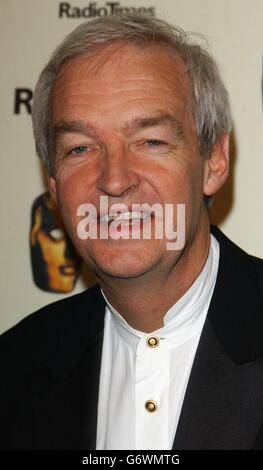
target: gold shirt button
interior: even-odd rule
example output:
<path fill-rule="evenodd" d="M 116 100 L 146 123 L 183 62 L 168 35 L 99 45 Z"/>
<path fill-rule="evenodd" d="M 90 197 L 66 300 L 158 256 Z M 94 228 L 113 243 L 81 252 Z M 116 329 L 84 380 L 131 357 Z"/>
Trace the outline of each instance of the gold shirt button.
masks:
<path fill-rule="evenodd" d="M 153 335 L 153 336 L 148 337 L 146 341 L 147 345 L 149 346 L 147 347 L 153 348 L 157 347 L 159 345 L 160 341 L 158 337 Z"/>
<path fill-rule="evenodd" d="M 152 413 L 156 411 L 158 407 L 157 403 L 153 400 L 147 400 L 145 404 L 145 409 L 150 413 Z"/>

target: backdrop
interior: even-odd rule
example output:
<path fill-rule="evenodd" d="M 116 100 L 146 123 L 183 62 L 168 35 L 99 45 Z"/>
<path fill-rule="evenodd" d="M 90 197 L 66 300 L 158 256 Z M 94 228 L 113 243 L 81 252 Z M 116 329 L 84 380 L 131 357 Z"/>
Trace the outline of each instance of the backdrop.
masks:
<path fill-rule="evenodd" d="M 118 9 L 125 8 L 156 14 L 189 31 L 199 32 L 207 38 L 212 52 L 219 64 L 230 95 L 234 120 L 231 173 L 228 183 L 216 200 L 213 209 L 213 219 L 235 242 L 254 255 L 263 257 L 262 233 L 263 229 L 262 211 L 263 207 L 263 145 L 262 98 L 263 0 L 137 0 L 103 1 L 74 0 L 67 2 L 60 2 L 53 0 L 0 0 L 1 104 L 1 250 L 1 301 L 0 332 L 5 330 L 36 309 L 66 295 L 43 292 L 34 284 L 31 271 L 29 241 L 30 214 L 32 202 L 45 190 L 45 184 L 39 161 L 35 154 L 30 115 L 33 89 L 41 68 L 47 61 L 51 52 L 63 37 L 84 20 L 110 14 Z M 83 289 L 86 284 L 80 278 L 73 293 Z M 84 277 L 89 284 L 93 281 L 87 269 Z"/>

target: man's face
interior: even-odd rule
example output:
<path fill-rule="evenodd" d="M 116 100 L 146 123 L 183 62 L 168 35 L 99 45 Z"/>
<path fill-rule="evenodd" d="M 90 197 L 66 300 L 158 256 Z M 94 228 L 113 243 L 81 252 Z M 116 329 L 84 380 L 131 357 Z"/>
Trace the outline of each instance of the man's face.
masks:
<path fill-rule="evenodd" d="M 123 278 L 135 278 L 144 274 L 170 270 L 200 237 L 206 216 L 203 200 L 204 159 L 200 156 L 192 112 L 191 89 L 184 63 L 170 50 L 161 46 L 142 49 L 132 45 L 105 48 L 92 58 L 79 57 L 63 66 L 55 83 L 52 95 L 52 121 L 56 144 L 55 178 L 50 180 L 50 186 L 58 202 L 67 229 L 82 258 L 89 263 L 99 275 Z M 80 204 L 91 203 L 99 210 L 100 196 L 109 196 L 109 204 L 122 203 L 129 207 L 133 204 L 178 204 L 185 204 L 186 218 L 186 246 L 180 251 L 167 251 L 167 239 L 95 239 L 80 240 L 77 234 L 77 226 L 80 220 L 77 214 Z M 176 226 L 176 205 L 174 215 Z"/>

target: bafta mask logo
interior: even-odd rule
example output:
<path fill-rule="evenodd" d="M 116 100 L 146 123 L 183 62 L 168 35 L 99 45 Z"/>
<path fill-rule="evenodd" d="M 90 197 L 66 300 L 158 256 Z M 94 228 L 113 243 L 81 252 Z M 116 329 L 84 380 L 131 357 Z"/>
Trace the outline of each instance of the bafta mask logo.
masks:
<path fill-rule="evenodd" d="M 32 207 L 32 215 L 30 239 L 31 249 L 31 262 L 34 282 L 40 289 L 51 292 L 67 293 L 73 290 L 80 271 L 81 264 L 81 260 L 64 229 L 60 214 L 49 194 L 50 193 L 44 193 L 35 200 Z"/>

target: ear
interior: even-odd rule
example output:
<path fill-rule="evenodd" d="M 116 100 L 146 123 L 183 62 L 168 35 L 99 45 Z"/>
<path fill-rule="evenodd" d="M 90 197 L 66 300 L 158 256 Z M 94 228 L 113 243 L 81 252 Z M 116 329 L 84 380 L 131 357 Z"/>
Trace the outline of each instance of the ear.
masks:
<path fill-rule="evenodd" d="M 206 159 L 204 169 L 204 180 L 203 189 L 204 195 L 208 196 L 212 196 L 217 193 L 222 186 L 225 182 L 227 178 L 229 171 L 229 135 L 225 133 L 219 138 L 214 147 L 208 159 Z"/>
<path fill-rule="evenodd" d="M 48 185 L 48 188 L 51 196 L 56 205 L 58 205 L 57 194 L 57 192 L 56 181 L 54 177 L 49 176 L 47 181 Z"/>

